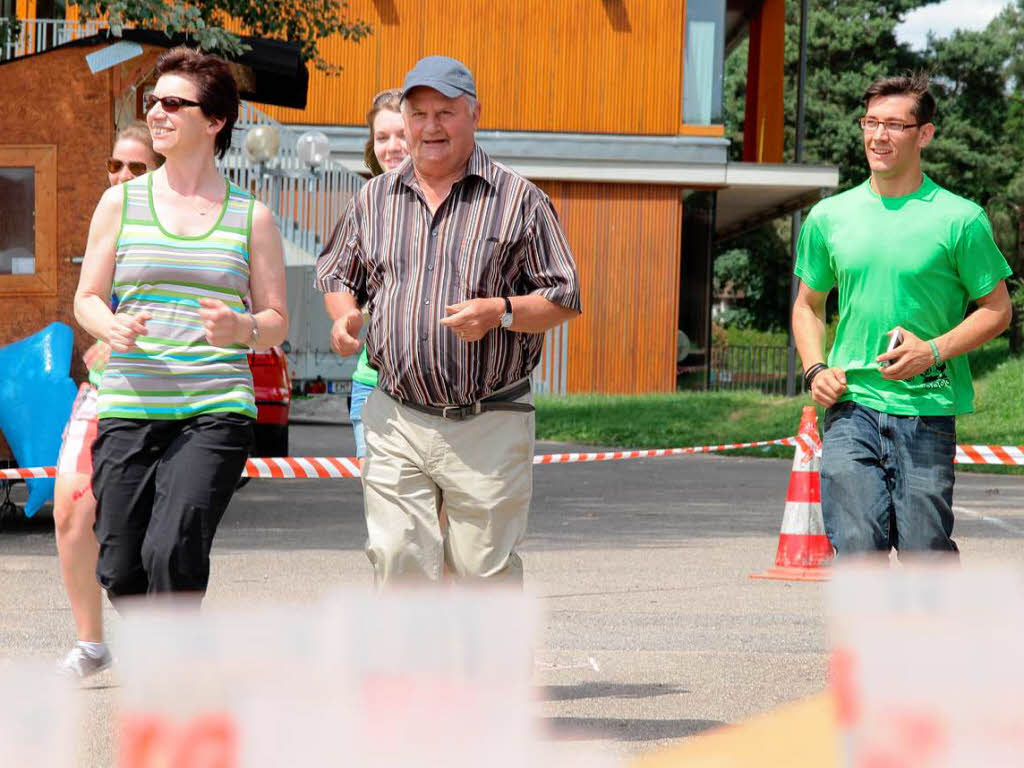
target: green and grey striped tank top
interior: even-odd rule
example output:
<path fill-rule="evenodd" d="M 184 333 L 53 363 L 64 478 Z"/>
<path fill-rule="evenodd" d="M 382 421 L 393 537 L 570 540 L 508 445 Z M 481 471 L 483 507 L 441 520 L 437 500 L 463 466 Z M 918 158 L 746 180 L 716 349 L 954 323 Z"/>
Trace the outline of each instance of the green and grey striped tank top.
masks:
<path fill-rule="evenodd" d="M 193 237 L 170 235 L 159 222 L 153 201 L 151 173 L 123 183 L 124 198 L 121 228 L 116 245 L 116 261 L 113 290 L 119 298 L 117 313 L 150 313 L 146 334 L 137 338 L 136 349 L 129 353 L 112 352 L 99 389 L 98 418 L 119 418 L 173 420 L 214 412 L 231 412 L 257 417 L 246 346 L 216 347 L 209 344 L 198 314 L 198 297 L 218 299 L 237 312 L 246 311 L 242 299 L 249 294 L 249 244 L 254 197 L 226 181 L 227 195 L 219 217 L 207 234 Z"/>

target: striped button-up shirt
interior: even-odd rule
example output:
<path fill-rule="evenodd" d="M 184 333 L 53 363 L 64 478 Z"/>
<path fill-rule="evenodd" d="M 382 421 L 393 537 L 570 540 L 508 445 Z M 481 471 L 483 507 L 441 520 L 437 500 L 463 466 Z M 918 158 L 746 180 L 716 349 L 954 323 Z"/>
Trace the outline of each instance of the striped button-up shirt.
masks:
<path fill-rule="evenodd" d="M 378 386 L 395 397 L 422 404 L 464 406 L 531 374 L 542 353 L 543 335 L 494 329 L 477 342 L 465 342 L 438 321 L 446 316 L 445 306 L 476 298 L 537 294 L 558 305 L 578 311 L 581 307 L 579 283 L 572 255 L 548 197 L 532 183 L 492 160 L 477 144 L 465 172 L 433 215 L 430 211 L 409 159 L 395 170 L 370 180 L 354 197 L 317 261 L 316 287 L 323 292 L 349 291 L 371 312 L 367 341 L 369 363 L 380 372 Z"/>

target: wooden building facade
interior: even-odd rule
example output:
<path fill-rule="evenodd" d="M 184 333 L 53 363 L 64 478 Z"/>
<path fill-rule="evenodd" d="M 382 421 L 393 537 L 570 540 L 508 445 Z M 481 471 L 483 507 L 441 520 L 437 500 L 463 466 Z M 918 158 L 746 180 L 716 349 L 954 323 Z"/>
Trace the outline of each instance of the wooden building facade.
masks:
<path fill-rule="evenodd" d="M 691 340 L 698 360 L 707 360 L 710 348 L 711 248 L 716 235 L 727 235 L 812 200 L 838 180 L 834 169 L 782 165 L 784 0 L 349 0 L 350 16 L 370 22 L 374 33 L 357 44 L 334 38 L 321 45 L 321 54 L 344 71 L 333 77 L 311 68 L 306 108 L 260 106 L 272 117 L 299 130 L 313 127 L 328 134 L 333 157 L 361 172 L 366 110 L 377 91 L 400 84 L 407 70 L 422 56 L 442 53 L 462 60 L 475 74 L 483 112 L 478 141 L 494 157 L 534 180 L 552 199 L 575 255 L 582 280 L 584 313 L 565 333 L 566 392 L 644 393 L 674 391 L 677 379 L 677 334 L 682 329 Z M 1 69 L 24 67 L 26 82 L 59 81 L 75 95 L 76 114 L 47 122 L 45 99 L 33 104 L 0 89 L 0 114 L 4 114 L 4 143 L 58 144 L 53 200 L 62 213 L 52 260 L 54 279 L 40 294 L 22 294 L 32 313 L 69 322 L 77 269 L 67 259 L 83 250 L 91 205 L 103 190 L 103 175 L 79 165 L 96 159 L 70 150 L 84 118 L 99 128 L 86 140 L 110 143 L 114 117 L 117 70 L 94 76 L 85 70 L 81 52 L 70 52 L 6 63 Z M 731 163 L 720 114 L 725 52 L 746 34 L 751 39 L 743 163 Z M 18 337 L 26 320 L 0 317 L 0 344 Z M 44 0 L 17 0 L 20 16 L 33 17 Z M 60 199 L 73 189 L 75 198 L 92 201 L 82 211 Z M 0 267 L 0 297 L 17 282 Z"/>
<path fill-rule="evenodd" d="M 478 140 L 490 154 L 532 179 L 549 194 L 562 220 L 582 277 L 584 315 L 569 325 L 567 391 L 618 393 L 670 392 L 677 388 L 677 331 L 684 330 L 698 353 L 690 362 L 706 362 L 710 343 L 711 248 L 719 220 L 737 232 L 762 214 L 801 204 L 835 183 L 834 174 L 818 169 L 810 177 L 783 166 L 783 67 L 785 0 L 385 0 L 350 0 L 351 17 L 371 23 L 374 33 L 357 44 L 334 38 L 320 47 L 324 57 L 344 69 L 339 77 L 312 71 L 306 110 L 268 109 L 277 120 L 327 132 L 335 155 L 360 172 L 365 113 L 376 92 L 400 85 L 408 69 L 423 55 L 443 54 L 462 60 L 474 73 L 483 110 Z M 715 190 L 729 187 L 728 143 L 720 117 L 725 51 L 745 35 L 751 36 L 744 160 L 777 170 L 770 192 L 757 178 L 731 191 L 744 201 L 716 217 Z M 711 197 L 712 216 L 687 214 L 687 199 L 697 191 L 703 214 Z"/>

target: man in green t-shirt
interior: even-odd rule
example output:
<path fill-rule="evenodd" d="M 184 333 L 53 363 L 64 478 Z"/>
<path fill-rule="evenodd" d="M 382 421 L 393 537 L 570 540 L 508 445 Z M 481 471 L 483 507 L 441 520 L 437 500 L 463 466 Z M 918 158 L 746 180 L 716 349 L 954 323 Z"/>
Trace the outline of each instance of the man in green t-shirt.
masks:
<path fill-rule="evenodd" d="M 935 103 L 924 75 L 876 80 L 864 94 L 865 112 L 860 121 L 870 176 L 863 184 L 814 205 L 800 232 L 795 272 L 801 281 L 792 319 L 795 342 L 805 368 L 804 379 L 815 403 L 827 408 L 822 465 L 822 508 L 826 533 L 838 553 L 938 550 L 955 554 L 952 503 L 955 415 L 973 411 L 973 388 L 966 353 L 1004 331 L 1010 320 L 1010 303 L 1004 280 L 1011 271 L 995 244 L 983 208 L 938 186 L 921 171 L 921 151 L 933 140 Z M 826 297 L 838 285 L 839 325 L 827 365 L 824 359 Z M 978 308 L 964 319 L 969 301 Z"/>

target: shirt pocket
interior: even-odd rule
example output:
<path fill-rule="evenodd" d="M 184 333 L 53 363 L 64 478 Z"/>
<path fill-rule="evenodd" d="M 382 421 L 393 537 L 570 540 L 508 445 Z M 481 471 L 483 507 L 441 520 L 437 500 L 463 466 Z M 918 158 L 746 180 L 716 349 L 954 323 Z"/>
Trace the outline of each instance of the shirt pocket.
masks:
<path fill-rule="evenodd" d="M 521 271 L 519 264 L 520 241 L 498 234 L 493 234 L 483 237 L 475 238 L 465 244 L 461 252 L 459 262 L 459 282 L 468 299 L 512 295 L 517 276 Z"/>

